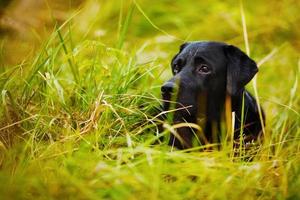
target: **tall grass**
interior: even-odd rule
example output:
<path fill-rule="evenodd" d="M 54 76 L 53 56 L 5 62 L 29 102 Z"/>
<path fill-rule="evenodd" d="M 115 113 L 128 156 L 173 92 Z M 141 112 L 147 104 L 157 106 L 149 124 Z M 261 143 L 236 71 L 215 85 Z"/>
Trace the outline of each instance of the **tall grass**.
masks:
<path fill-rule="evenodd" d="M 243 10 L 238 3 L 215 1 L 205 2 L 183 1 L 174 2 L 160 1 L 155 3 L 145 0 L 119 3 L 115 1 L 88 1 L 79 13 L 66 23 L 56 28 L 34 57 L 16 66 L 5 66 L 0 75 L 1 102 L 0 139 L 0 191 L 1 199 L 211 199 L 299 199 L 300 174 L 299 143 L 300 135 L 299 92 L 298 81 L 300 74 L 299 47 L 294 42 L 299 32 L 292 24 L 299 22 L 299 18 L 292 18 L 290 14 L 296 11 L 290 1 L 274 2 L 274 9 L 270 11 L 269 6 L 257 0 L 252 4 L 244 2 Z M 186 151 L 174 150 L 163 141 L 158 141 L 157 118 L 157 109 L 160 105 L 160 85 L 171 76 L 168 65 L 182 40 L 221 40 L 243 47 L 243 31 L 248 34 L 246 38 L 251 48 L 251 56 L 260 64 L 260 71 L 253 88 L 248 88 L 255 93 L 265 111 L 267 118 L 264 141 L 260 149 L 255 149 L 252 161 L 248 162 L 242 148 L 239 155 L 235 156 L 231 144 L 224 144 L 223 151 L 201 152 L 202 146 Z M 167 136 L 175 127 L 165 121 L 165 127 L 169 128 L 162 134 Z M 240 16 L 247 16 L 247 32 Z M 285 19 L 277 18 L 277 12 L 281 12 Z M 234 123 L 227 118 L 229 127 Z M 281 10 L 283 6 L 290 11 Z M 287 34 L 282 28 L 285 24 Z"/>

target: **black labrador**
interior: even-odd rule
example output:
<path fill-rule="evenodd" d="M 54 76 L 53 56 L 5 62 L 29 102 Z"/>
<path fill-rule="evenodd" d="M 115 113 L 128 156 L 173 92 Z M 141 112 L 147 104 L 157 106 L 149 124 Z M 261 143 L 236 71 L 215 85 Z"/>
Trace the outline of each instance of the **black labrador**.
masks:
<path fill-rule="evenodd" d="M 189 123 L 198 124 L 202 129 L 204 133 L 202 137 L 198 137 L 197 130 L 188 126 L 178 126 L 170 137 L 169 144 L 180 149 L 186 149 L 194 146 L 196 141 L 201 144 L 206 143 L 216 143 L 220 142 L 221 132 L 221 122 L 226 119 L 226 102 L 231 111 L 235 113 L 234 139 L 239 140 L 241 134 L 240 129 L 242 129 L 243 138 L 245 142 L 256 140 L 261 134 L 262 128 L 265 118 L 262 110 L 262 116 L 263 120 L 260 120 L 258 107 L 255 99 L 244 87 L 254 76 L 259 71 L 256 63 L 237 47 L 219 42 L 209 42 L 191 42 L 181 45 L 179 52 L 174 57 L 171 62 L 172 72 L 174 76 L 161 87 L 162 96 L 164 101 L 163 106 L 164 111 L 170 111 L 172 114 L 172 122 L 175 126 L 181 123 Z M 170 110 L 176 110 L 172 112 Z"/>

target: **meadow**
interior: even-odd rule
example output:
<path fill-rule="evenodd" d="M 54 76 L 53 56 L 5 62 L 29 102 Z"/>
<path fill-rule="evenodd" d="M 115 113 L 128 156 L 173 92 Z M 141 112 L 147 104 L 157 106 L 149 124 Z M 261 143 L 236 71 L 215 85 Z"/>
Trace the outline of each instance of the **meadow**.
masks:
<path fill-rule="evenodd" d="M 0 105 L 0 199 L 177 199 L 300 199 L 300 101 L 299 97 L 300 59 L 300 14 L 300 2 L 292 0 L 272 1 L 222 1 L 164 0 L 160 1 L 140 0 L 100 0 L 94 1 L 88 0 L 68 14 L 67 20 L 58 22 L 53 18 L 53 24 L 43 36 L 39 36 L 40 30 L 35 30 L 33 36 L 38 38 L 39 44 L 35 50 L 28 50 L 17 59 L 18 48 L 29 48 L 32 44 L 20 45 L 22 41 L 18 42 L 2 37 L 0 48 L 0 88 L 1 94 Z M 157 142 L 157 138 L 161 137 L 156 126 L 158 122 L 157 111 L 161 104 L 160 86 L 171 77 L 170 62 L 173 56 L 184 41 L 207 40 L 221 41 L 238 46 L 259 64 L 259 73 L 247 86 L 250 92 L 256 96 L 264 109 L 266 116 L 266 124 L 263 144 L 255 151 L 252 161 L 247 161 L 242 153 L 234 157 L 232 147 L 227 145 L 218 151 L 202 151 L 200 146 L 188 151 L 173 149 L 164 142 Z M 166 131 L 161 135 L 169 135 L 170 131 Z M 14 59 L 20 61 L 13 63 Z"/>

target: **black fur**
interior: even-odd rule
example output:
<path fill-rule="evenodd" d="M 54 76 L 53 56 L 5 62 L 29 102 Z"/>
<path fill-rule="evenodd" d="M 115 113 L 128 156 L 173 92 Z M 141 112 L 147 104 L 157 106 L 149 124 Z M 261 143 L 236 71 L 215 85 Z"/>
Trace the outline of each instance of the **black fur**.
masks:
<path fill-rule="evenodd" d="M 240 134 L 239 130 L 241 126 L 242 100 L 244 94 L 244 136 L 250 140 L 256 140 L 260 134 L 262 127 L 256 102 L 249 92 L 245 90 L 245 86 L 254 76 L 258 71 L 256 63 L 237 47 L 218 42 L 192 42 L 181 45 L 179 53 L 175 55 L 171 62 L 173 77 L 163 85 L 161 89 L 164 102 L 163 107 L 165 111 L 169 110 L 171 105 L 170 100 L 176 101 L 175 108 L 177 108 L 173 116 L 173 124 L 185 122 L 193 123 L 201 125 L 206 138 L 200 143 L 207 142 L 219 142 L 221 126 L 221 120 L 224 120 L 225 100 L 227 96 L 231 98 L 231 105 L 232 109 L 235 113 L 235 130 L 234 139 L 238 139 Z M 194 129 L 187 127 L 181 127 L 176 130 L 178 136 L 171 135 L 169 144 L 181 149 L 193 147 L 194 134 Z M 175 99 L 171 97 L 176 94 Z M 218 133 L 214 136 L 214 132 Z"/>

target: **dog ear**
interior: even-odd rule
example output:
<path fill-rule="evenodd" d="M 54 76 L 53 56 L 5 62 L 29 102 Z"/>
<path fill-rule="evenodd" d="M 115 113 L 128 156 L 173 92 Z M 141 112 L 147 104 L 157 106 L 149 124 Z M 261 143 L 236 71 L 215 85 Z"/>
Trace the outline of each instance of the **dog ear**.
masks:
<path fill-rule="evenodd" d="M 258 71 L 258 67 L 257 67 L 256 63 L 237 47 L 230 45 L 229 45 L 225 47 L 225 54 L 227 58 L 227 83 L 226 88 L 228 93 L 233 96 L 237 94 L 254 76 Z"/>

